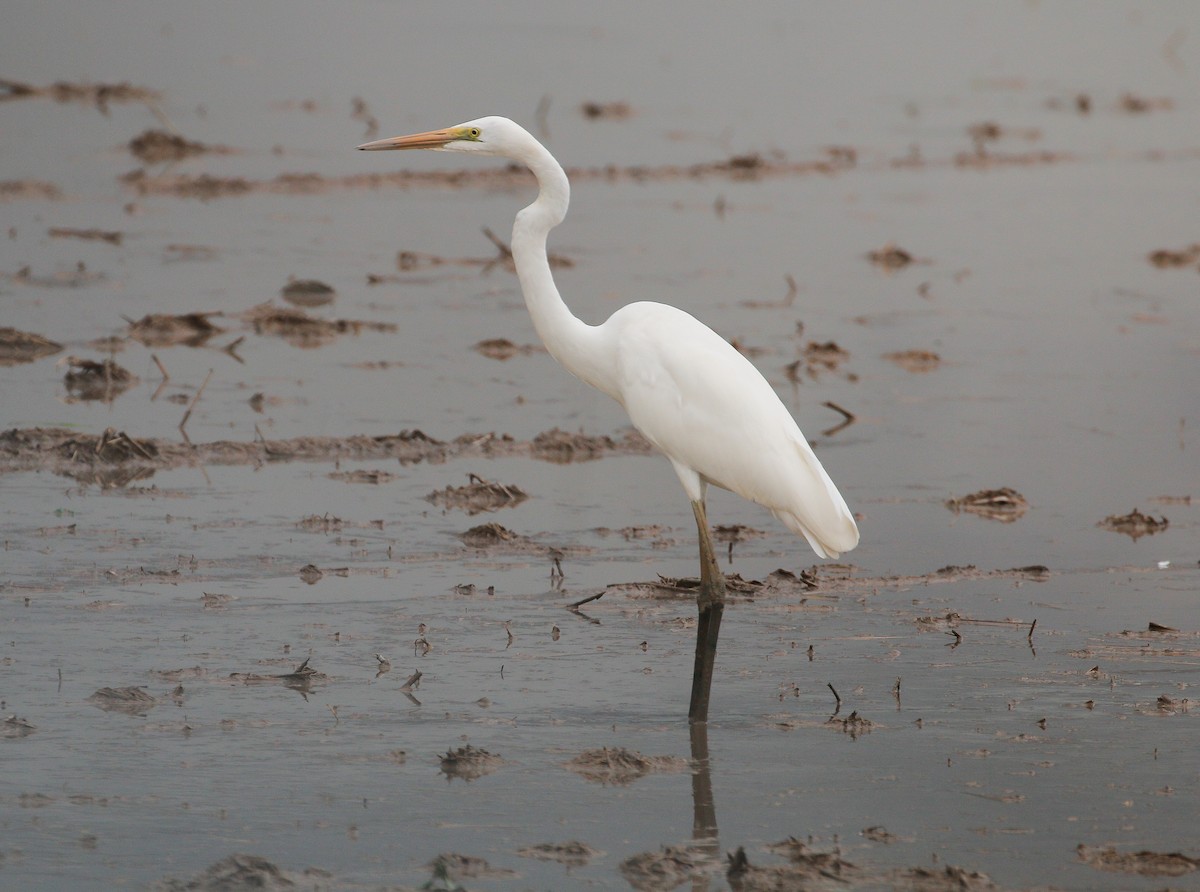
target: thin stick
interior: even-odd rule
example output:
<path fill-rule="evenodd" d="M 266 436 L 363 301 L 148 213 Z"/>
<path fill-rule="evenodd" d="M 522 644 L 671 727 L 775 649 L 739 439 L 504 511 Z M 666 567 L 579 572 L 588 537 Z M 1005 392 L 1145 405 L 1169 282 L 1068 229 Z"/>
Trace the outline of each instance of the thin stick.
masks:
<path fill-rule="evenodd" d="M 1032 643 L 1032 638 L 1037 622 L 1036 618 L 1031 624 L 1027 635 L 1027 639 Z"/>
<path fill-rule="evenodd" d="M 839 405 L 831 401 L 826 401 L 822 405 L 842 415 L 844 419 L 842 422 L 822 432 L 822 436 L 830 436 L 851 425 L 857 420 L 857 416 Z"/>
<path fill-rule="evenodd" d="M 839 694 L 831 683 L 827 683 L 827 685 L 835 697 L 836 705 L 834 715 L 836 716 L 840 710 L 842 701 Z"/>
<path fill-rule="evenodd" d="M 602 591 L 600 593 L 587 597 L 566 606 L 571 610 L 576 610 L 583 605 L 602 598 L 605 593 L 606 592 Z"/>
<path fill-rule="evenodd" d="M 186 411 L 179 425 L 179 429 L 186 443 L 190 446 L 192 445 L 189 437 L 187 436 L 185 428 L 194 408 L 201 396 L 213 374 L 213 369 L 210 369 L 201 386 L 196 393 L 191 403 Z"/>

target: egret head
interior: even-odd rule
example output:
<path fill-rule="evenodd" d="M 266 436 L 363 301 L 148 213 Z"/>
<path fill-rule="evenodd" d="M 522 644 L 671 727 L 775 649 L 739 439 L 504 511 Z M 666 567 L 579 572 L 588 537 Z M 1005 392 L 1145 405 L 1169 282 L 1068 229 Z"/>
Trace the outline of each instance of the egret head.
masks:
<path fill-rule="evenodd" d="M 389 150 L 422 149 L 511 157 L 533 139 L 522 127 L 505 117 L 491 116 L 467 122 L 450 128 L 379 140 L 357 146 L 361 150 Z"/>

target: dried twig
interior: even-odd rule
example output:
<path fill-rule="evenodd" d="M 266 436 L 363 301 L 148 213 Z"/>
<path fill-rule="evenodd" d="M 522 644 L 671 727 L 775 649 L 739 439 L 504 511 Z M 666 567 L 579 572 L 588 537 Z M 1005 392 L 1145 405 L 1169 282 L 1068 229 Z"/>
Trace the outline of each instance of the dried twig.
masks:
<path fill-rule="evenodd" d="M 192 444 L 189 437 L 187 436 L 185 428 L 194 408 L 201 396 L 213 374 L 213 369 L 210 369 L 200 388 L 197 391 L 186 411 L 178 427 L 187 445 L 191 446 Z"/>
<path fill-rule="evenodd" d="M 604 590 L 598 593 L 584 598 L 580 600 L 567 605 L 567 608 L 574 611 L 583 605 L 601 598 L 605 594 Z"/>
<path fill-rule="evenodd" d="M 844 420 L 838 424 L 821 432 L 823 436 L 831 436 L 854 423 L 857 419 L 856 415 L 837 404 L 831 401 L 826 401 L 822 405 L 837 412 L 842 415 Z"/>

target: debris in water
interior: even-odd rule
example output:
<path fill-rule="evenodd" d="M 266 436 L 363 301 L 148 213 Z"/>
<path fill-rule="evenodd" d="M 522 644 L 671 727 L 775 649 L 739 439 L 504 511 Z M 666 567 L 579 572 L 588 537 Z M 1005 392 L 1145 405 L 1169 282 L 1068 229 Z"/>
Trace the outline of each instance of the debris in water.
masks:
<path fill-rule="evenodd" d="M 224 330 L 209 322 L 209 317 L 222 315 L 216 312 L 195 312 L 180 315 L 158 314 L 148 314 L 139 320 L 135 321 L 127 319 L 130 327 L 129 336 L 147 346 L 163 346 L 182 345 L 196 347 L 203 345 L 208 339 Z"/>
<path fill-rule="evenodd" d="M 512 870 L 491 867 L 486 859 L 455 853 L 441 853 L 426 866 L 434 873 L 430 883 L 422 887 L 426 889 L 445 889 L 455 892 L 462 890 L 457 881 L 464 878 L 509 878 L 517 876 Z M 446 884 L 451 882 L 456 883 L 452 887 Z M 432 885 L 436 882 L 443 885 Z"/>
<path fill-rule="evenodd" d="M 56 200 L 62 197 L 61 190 L 52 183 L 35 180 L 9 180 L 0 182 L 0 200 L 27 198 L 34 198 Z"/>
<path fill-rule="evenodd" d="M 583 867 L 588 864 L 590 860 L 604 853 L 597 850 L 579 841 L 571 841 L 563 843 L 545 843 L 522 847 L 516 851 L 519 856 L 546 861 L 555 861 L 569 868 Z"/>
<path fill-rule="evenodd" d="M 945 506 L 957 514 L 963 511 L 1005 523 L 1014 522 L 1026 513 L 1029 507 L 1026 499 L 1015 490 L 1009 487 L 1002 487 L 997 489 L 982 490 L 963 497 L 954 497 L 945 501 Z"/>
<path fill-rule="evenodd" d="M 495 771 L 499 765 L 503 764 L 503 759 L 483 749 L 468 744 L 456 750 L 448 750 L 446 754 L 440 757 L 440 769 L 446 775 L 447 779 L 460 778 L 468 782 Z"/>
<path fill-rule="evenodd" d="M 818 378 L 821 373 L 836 371 L 851 355 L 832 340 L 822 343 L 811 341 L 803 349 L 801 358 L 785 367 L 788 378 L 794 382 L 800 381 L 805 374 L 812 379 Z"/>
<path fill-rule="evenodd" d="M 918 262 L 911 253 L 901 248 L 892 242 L 888 242 L 882 248 L 868 252 L 867 257 L 871 263 L 890 271 L 902 269 L 911 264 Z"/>
<path fill-rule="evenodd" d="M 1167 529 L 1169 525 L 1168 519 L 1161 515 L 1157 520 L 1151 516 L 1143 514 L 1136 508 L 1127 515 L 1110 515 L 1096 525 L 1101 528 L 1128 535 L 1135 540 L 1143 536 L 1156 534 Z"/>
<path fill-rule="evenodd" d="M 582 104 L 580 109 L 584 117 L 593 120 L 602 119 L 617 120 L 629 118 L 633 113 L 631 106 L 627 102 L 621 101 L 604 102 L 588 101 Z"/>
<path fill-rule="evenodd" d="M 281 298 L 296 306 L 309 307 L 319 307 L 330 303 L 336 298 L 336 290 L 331 286 L 318 280 L 308 279 L 304 280 L 291 280 L 281 289 Z"/>
<path fill-rule="evenodd" d="M 399 476 L 387 471 L 372 469 L 357 469 L 352 471 L 342 471 L 332 472 L 327 475 L 330 479 L 352 483 L 380 484 L 390 482 Z"/>
<path fill-rule="evenodd" d="M 53 227 L 48 230 L 48 236 L 55 238 L 74 238 L 82 240 L 102 241 L 115 245 L 120 245 L 124 235 L 118 231 L 101 230 L 96 228 L 87 229 L 63 227 Z"/>
<path fill-rule="evenodd" d="M 37 727 L 27 720 L 14 714 L 8 716 L 0 725 L 0 737 L 8 739 L 15 739 L 24 738 L 35 732 Z"/>
<path fill-rule="evenodd" d="M 1114 846 L 1092 846 L 1081 844 L 1076 848 L 1080 860 L 1097 869 L 1112 872 L 1128 873 L 1146 876 L 1167 876 L 1178 877 L 1195 871 L 1200 865 L 1200 860 L 1178 852 L 1164 853 L 1145 850 L 1131 853 L 1119 853 Z"/>
<path fill-rule="evenodd" d="M 231 890 L 263 890 L 267 892 L 317 892 L 330 888 L 333 874 L 318 868 L 308 868 L 300 873 L 284 870 L 262 857 L 248 854 L 234 854 L 213 864 L 202 873 L 190 880 L 166 879 L 154 887 L 162 892 L 227 892 Z"/>
<path fill-rule="evenodd" d="M 278 308 L 267 302 L 253 308 L 242 315 L 243 320 L 250 324 L 258 334 L 270 334 L 280 336 L 295 346 L 306 348 L 318 347 L 329 342 L 339 335 L 348 333 L 356 335 L 363 331 L 394 332 L 399 328 L 393 323 L 351 320 L 326 320 L 313 317 L 297 309 Z"/>
<path fill-rule="evenodd" d="M 743 847 L 739 846 L 733 854 L 728 855 L 729 862 L 726 877 L 733 892 L 774 892 L 778 890 L 818 888 L 812 884 L 828 879 L 845 885 L 859 872 L 856 866 L 843 860 L 835 853 L 812 852 L 806 844 L 794 838 L 768 846 L 768 850 L 787 857 L 790 864 L 759 867 L 750 863 Z"/>
<path fill-rule="evenodd" d="M 519 345 L 505 338 L 497 338 L 484 340 L 473 345 L 473 349 L 488 358 L 501 361 L 505 361 L 517 355 L 528 355 L 534 352 L 544 352 L 545 348 L 538 345 Z"/>
<path fill-rule="evenodd" d="M 1200 261 L 1200 243 L 1193 243 L 1180 250 L 1164 249 L 1154 250 L 1147 255 L 1148 261 L 1153 265 L 1160 268 L 1168 268 L 1189 266 Z"/>
<path fill-rule="evenodd" d="M 101 362 L 71 356 L 63 360 L 69 367 L 64 377 L 64 384 L 72 400 L 87 401 L 102 400 L 109 403 L 137 383 L 137 377 L 110 359 L 106 359 Z"/>
<path fill-rule="evenodd" d="M 448 486 L 443 490 L 433 492 L 426 496 L 426 500 L 445 509 L 458 508 L 473 516 L 482 512 L 489 512 L 508 507 L 514 507 L 527 499 L 528 495 L 517 486 L 488 481 L 472 473 L 469 477 L 468 485 L 457 487 Z"/>
<path fill-rule="evenodd" d="M 1119 109 L 1129 114 L 1143 114 L 1151 111 L 1168 110 L 1174 108 L 1174 103 L 1172 99 L 1166 97 L 1152 98 L 1141 97 L 1131 93 L 1123 94 L 1118 103 Z"/>
<path fill-rule="evenodd" d="M 12 366 L 18 364 L 31 362 L 57 353 L 63 349 L 61 345 L 38 334 L 25 332 L 10 327 L 0 327 L 0 366 Z"/>
<path fill-rule="evenodd" d="M 199 142 L 190 141 L 178 135 L 163 130 L 149 129 L 129 141 L 128 146 L 130 153 L 144 164 L 155 164 L 179 161 L 191 156 L 213 152 L 228 153 L 228 149 L 208 146 Z"/>
<path fill-rule="evenodd" d="M 854 740 L 861 734 L 869 733 L 873 727 L 873 722 L 859 715 L 856 710 L 844 718 L 830 717 L 825 724 L 849 735 Z"/>
<path fill-rule="evenodd" d="M 32 98 L 49 98 L 61 103 L 78 102 L 94 105 L 102 114 L 107 115 L 109 103 L 141 102 L 148 105 L 161 97 L 157 91 L 135 86 L 127 82 L 108 84 L 74 83 L 59 81 L 47 86 L 41 87 L 22 82 L 0 78 L 0 102 Z"/>
<path fill-rule="evenodd" d="M 154 706 L 157 702 L 156 698 L 150 695 L 141 685 L 121 688 L 105 687 L 97 690 L 87 700 L 102 709 L 109 711 L 118 711 L 130 714 L 144 715 L 148 709 Z"/>
<path fill-rule="evenodd" d="M 621 786 L 627 785 L 652 772 L 677 772 L 686 770 L 688 763 L 686 759 L 670 756 L 645 756 L 638 752 L 618 747 L 612 749 L 605 747 L 600 749 L 586 751 L 565 763 L 566 767 L 590 781 Z"/>
<path fill-rule="evenodd" d="M 898 365 L 907 371 L 915 373 L 925 373 L 935 369 L 941 364 L 941 358 L 937 353 L 925 350 L 913 349 L 884 354 L 884 358 Z"/>
<path fill-rule="evenodd" d="M 674 889 L 689 879 L 698 880 L 718 870 L 719 862 L 712 852 L 701 846 L 664 846 L 660 851 L 639 853 L 624 860 L 619 866 L 620 873 L 632 887 L 640 892 L 657 892 Z"/>

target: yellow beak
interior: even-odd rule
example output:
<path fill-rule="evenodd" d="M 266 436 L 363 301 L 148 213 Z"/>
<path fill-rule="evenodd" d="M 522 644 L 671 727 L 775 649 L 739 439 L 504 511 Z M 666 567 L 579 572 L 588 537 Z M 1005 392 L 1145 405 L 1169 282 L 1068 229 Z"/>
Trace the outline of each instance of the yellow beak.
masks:
<path fill-rule="evenodd" d="M 442 129 L 405 136 L 394 137 L 375 141 L 360 145 L 356 148 L 363 150 L 395 150 L 418 149 L 434 149 L 443 147 L 448 143 L 460 137 L 456 129 Z"/>

